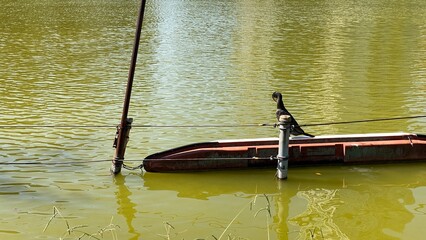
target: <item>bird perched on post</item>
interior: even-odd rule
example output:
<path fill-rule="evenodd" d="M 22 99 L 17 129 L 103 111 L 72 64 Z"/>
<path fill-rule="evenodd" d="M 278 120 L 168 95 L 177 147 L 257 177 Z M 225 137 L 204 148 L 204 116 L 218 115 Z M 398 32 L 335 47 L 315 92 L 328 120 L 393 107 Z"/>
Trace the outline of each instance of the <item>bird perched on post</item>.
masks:
<path fill-rule="evenodd" d="M 291 118 L 291 126 L 290 133 L 293 135 L 305 135 L 310 137 L 314 137 L 314 135 L 309 134 L 304 132 L 304 131 L 299 125 L 296 120 L 291 114 L 285 107 L 282 98 L 282 94 L 278 92 L 274 92 L 272 95 L 273 100 L 276 102 L 277 102 L 277 107 L 276 116 L 278 121 L 280 121 L 280 116 L 283 115 L 289 115 Z"/>

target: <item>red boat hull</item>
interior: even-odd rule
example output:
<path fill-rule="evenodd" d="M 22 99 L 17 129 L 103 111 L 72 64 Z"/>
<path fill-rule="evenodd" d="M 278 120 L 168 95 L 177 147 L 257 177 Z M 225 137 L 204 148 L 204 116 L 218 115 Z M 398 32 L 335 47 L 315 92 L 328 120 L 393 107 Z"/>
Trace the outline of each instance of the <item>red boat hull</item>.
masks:
<path fill-rule="evenodd" d="M 291 138 L 289 148 L 289 166 L 304 166 L 319 165 L 364 164 L 398 162 L 407 162 L 426 161 L 426 135 L 399 133 L 389 134 L 362 134 L 327 136 L 321 136 L 313 138 Z M 276 167 L 277 161 L 270 160 L 278 154 L 278 138 L 264 139 L 226 140 L 192 144 L 157 153 L 146 157 L 143 164 L 146 171 L 151 172 L 163 172 L 196 171 L 220 169 L 236 169 L 256 167 Z"/>

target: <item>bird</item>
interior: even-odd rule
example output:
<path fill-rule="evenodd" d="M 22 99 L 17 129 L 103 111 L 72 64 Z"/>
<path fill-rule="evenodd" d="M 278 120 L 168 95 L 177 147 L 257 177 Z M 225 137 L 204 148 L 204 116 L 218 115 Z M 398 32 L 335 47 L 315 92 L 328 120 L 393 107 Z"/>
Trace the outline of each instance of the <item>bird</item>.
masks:
<path fill-rule="evenodd" d="M 290 133 L 295 136 L 300 135 L 305 135 L 311 137 L 315 137 L 315 136 L 305 132 L 304 131 L 299 125 L 296 120 L 291 114 L 285 107 L 282 98 L 282 94 L 278 92 L 274 92 L 272 95 L 273 100 L 277 103 L 277 107 L 276 114 L 277 120 L 280 121 L 280 116 L 283 115 L 289 115 L 291 118 L 291 124 Z"/>

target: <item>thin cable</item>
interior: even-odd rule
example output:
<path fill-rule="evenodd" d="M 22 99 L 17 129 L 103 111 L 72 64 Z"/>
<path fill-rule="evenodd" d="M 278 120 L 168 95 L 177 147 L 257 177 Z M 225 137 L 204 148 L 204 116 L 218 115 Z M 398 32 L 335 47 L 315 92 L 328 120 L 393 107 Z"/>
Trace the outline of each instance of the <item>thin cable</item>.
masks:
<path fill-rule="evenodd" d="M 255 127 L 262 127 L 266 126 L 269 127 L 273 127 L 277 124 L 265 123 L 260 124 L 216 124 L 194 125 L 152 125 L 148 124 L 144 125 L 132 125 L 131 128 L 218 128 Z M 298 126 L 302 127 L 318 126 L 335 125 L 344 124 L 363 123 L 367 122 L 388 121 L 419 118 L 426 118 L 426 115 L 418 115 L 416 116 L 397 117 L 389 118 L 384 118 L 370 119 L 349 121 L 335 122 L 318 123 L 308 124 L 302 124 Z M 62 129 L 71 128 L 116 128 L 116 125 L 0 125 L 0 128 L 16 128 L 24 129 L 27 128 L 64 128 Z"/>
<path fill-rule="evenodd" d="M 60 162 L 50 162 L 38 161 L 34 160 L 34 162 L 0 162 L 0 165 L 63 165 L 82 164 L 86 164 L 104 162 L 110 162 L 113 160 L 109 159 L 103 159 L 101 160 L 94 160 L 82 161 Z M 146 160 L 152 160 L 156 161 L 159 160 L 163 161 L 164 160 L 187 161 L 192 161 L 215 160 L 268 160 L 272 159 L 269 157 L 262 157 L 264 158 L 256 157 L 250 158 L 246 157 L 246 158 L 242 157 L 244 158 L 183 158 L 177 159 L 169 158 L 147 159 Z M 128 159 L 126 159 L 122 162 L 143 162 L 144 160 Z M 134 170 L 140 168 L 144 165 L 142 164 L 141 164 L 136 167 L 131 167 L 127 165 L 125 166 Z"/>
<path fill-rule="evenodd" d="M 222 125 L 218 124 L 194 125 L 132 125 L 132 128 L 218 128 L 225 127 L 223 128 L 246 127 L 253 127 L 270 126 L 274 126 L 274 124 L 263 123 L 261 124 L 228 124 Z"/>
<path fill-rule="evenodd" d="M 204 125 L 148 125 L 132 125 L 131 128 L 218 128 L 223 127 L 227 128 L 242 127 L 248 127 L 271 126 L 275 126 L 273 124 L 262 123 L 264 124 L 236 124 L 218 125 L 220 124 L 214 125 L 215 124 L 209 125 L 210 124 Z M 71 128 L 94 128 L 92 129 L 99 128 L 115 128 L 118 126 L 106 125 L 0 125 L 0 128 L 20 129 L 33 128 L 60 128 L 64 129 Z"/>
<path fill-rule="evenodd" d="M 272 157 L 246 157 L 228 158 L 218 158 L 214 157 L 210 158 L 153 158 L 143 159 L 147 161 L 153 160 L 156 161 L 162 160 L 161 161 L 165 160 L 174 161 L 172 160 L 179 161 L 193 161 L 212 160 L 254 160 L 274 160 L 274 156 L 270 156 Z"/>
<path fill-rule="evenodd" d="M 110 162 L 113 160 L 109 159 L 96 160 L 80 161 L 76 161 L 74 160 L 70 162 L 45 162 L 46 160 L 38 159 L 40 160 L 35 160 L 32 162 L 27 162 L 29 161 L 23 162 L 0 162 L 0 165 L 61 165 L 80 164 L 86 164 L 104 162 Z M 124 160 L 127 162 L 139 162 L 144 160 Z"/>
<path fill-rule="evenodd" d="M 115 128 L 118 126 L 106 125 L 0 125 L 0 128 L 12 128 L 16 129 L 35 128 Z"/>
<path fill-rule="evenodd" d="M 388 118 L 379 118 L 375 119 L 357 120 L 351 121 L 333 122 L 324 123 L 310 124 L 299 124 L 300 127 L 320 126 L 333 125 L 345 124 L 362 123 L 370 122 L 387 121 L 401 120 L 405 119 L 424 118 L 426 117 L 426 115 L 419 115 L 417 116 L 398 117 Z"/>

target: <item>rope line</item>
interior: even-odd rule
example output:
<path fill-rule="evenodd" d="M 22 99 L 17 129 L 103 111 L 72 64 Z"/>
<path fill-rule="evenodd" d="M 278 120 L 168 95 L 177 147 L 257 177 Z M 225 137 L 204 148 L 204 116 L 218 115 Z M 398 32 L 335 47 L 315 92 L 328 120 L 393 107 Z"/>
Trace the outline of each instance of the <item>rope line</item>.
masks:
<path fill-rule="evenodd" d="M 143 169 L 143 163 L 139 165 L 132 167 L 123 163 L 122 167 L 125 169 L 132 171 L 134 170 Z"/>
<path fill-rule="evenodd" d="M 181 125 L 153 125 L 149 124 L 143 125 L 132 125 L 132 128 L 225 128 L 248 127 L 272 127 L 276 126 L 276 123 L 262 123 L 260 124 L 221 124 Z M 369 119 L 348 121 L 336 122 L 317 123 L 309 124 L 300 124 L 299 126 L 303 127 L 320 126 L 335 125 L 344 124 L 363 123 L 367 122 L 390 121 L 408 119 L 422 118 L 426 118 L 426 115 L 419 115 L 415 116 L 395 117 L 389 118 L 385 118 Z M 60 128 L 64 129 L 71 128 L 116 128 L 118 125 L 0 125 L 0 128 L 7 129 L 7 128 L 14 129 L 39 128 Z"/>

